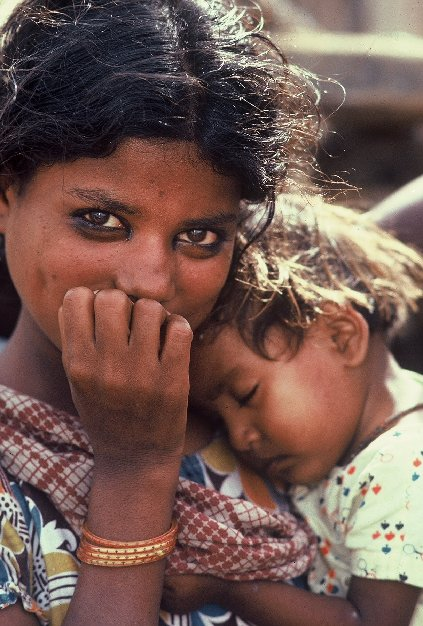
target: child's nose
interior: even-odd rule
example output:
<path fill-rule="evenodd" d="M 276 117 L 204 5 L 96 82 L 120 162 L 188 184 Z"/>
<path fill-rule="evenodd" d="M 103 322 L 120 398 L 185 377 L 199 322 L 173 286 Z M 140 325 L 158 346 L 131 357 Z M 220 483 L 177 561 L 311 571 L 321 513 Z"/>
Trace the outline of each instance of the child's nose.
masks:
<path fill-rule="evenodd" d="M 115 287 L 123 291 L 133 299 L 146 298 L 158 301 L 164 305 L 169 302 L 175 297 L 176 291 L 177 268 L 171 251 L 164 250 L 155 243 L 149 245 L 139 246 L 134 246 L 130 253 L 120 259 L 120 264 L 115 271 Z"/>
<path fill-rule="evenodd" d="M 258 431 L 254 426 L 239 424 L 229 429 L 229 436 L 231 444 L 236 451 L 243 452 L 247 452 L 252 450 L 254 446 L 260 439 L 260 435 Z"/>

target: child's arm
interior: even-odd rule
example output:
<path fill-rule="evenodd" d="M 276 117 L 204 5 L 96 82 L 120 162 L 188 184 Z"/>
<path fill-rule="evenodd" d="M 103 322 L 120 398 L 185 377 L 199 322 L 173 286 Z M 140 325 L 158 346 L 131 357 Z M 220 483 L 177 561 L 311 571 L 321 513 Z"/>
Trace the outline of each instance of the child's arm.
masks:
<path fill-rule="evenodd" d="M 40 622 L 34 614 L 29 613 L 25 611 L 20 603 L 15 604 L 15 605 L 8 607 L 0 612 L 0 626 L 40 626 Z"/>
<path fill-rule="evenodd" d="M 163 604 L 166 609 L 178 613 L 187 613 L 209 603 L 222 606 L 232 611 L 244 620 L 250 621 L 257 626 L 357 626 L 408 626 L 421 590 L 416 587 L 397 582 L 375 580 L 353 577 L 347 599 L 318 595 L 287 584 L 263 581 L 255 582 L 237 582 L 227 581 L 208 576 L 181 576 L 168 577 L 165 582 Z"/>

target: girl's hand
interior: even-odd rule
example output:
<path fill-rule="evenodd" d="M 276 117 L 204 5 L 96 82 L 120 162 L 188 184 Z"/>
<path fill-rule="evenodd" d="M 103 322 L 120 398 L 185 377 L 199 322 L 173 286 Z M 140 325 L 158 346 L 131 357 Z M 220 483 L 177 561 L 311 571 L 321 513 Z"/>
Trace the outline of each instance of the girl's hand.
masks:
<path fill-rule="evenodd" d="M 175 575 L 165 577 L 162 601 L 162 608 L 172 613 L 179 614 L 185 614 L 199 609 L 207 604 L 218 604 L 221 597 L 225 581 L 209 575 Z"/>
<path fill-rule="evenodd" d="M 105 467 L 122 468 L 129 467 L 133 470 L 146 462 L 155 463 L 181 453 L 185 436 L 187 401 L 189 387 L 188 370 L 192 332 L 187 321 L 178 315 L 169 315 L 157 301 L 142 299 L 132 304 L 126 294 L 118 290 L 102 290 L 95 295 L 89 288 L 79 287 L 67 291 L 59 314 L 64 368 L 68 377 L 75 406 L 90 438 L 96 460 L 96 468 L 104 461 Z"/>

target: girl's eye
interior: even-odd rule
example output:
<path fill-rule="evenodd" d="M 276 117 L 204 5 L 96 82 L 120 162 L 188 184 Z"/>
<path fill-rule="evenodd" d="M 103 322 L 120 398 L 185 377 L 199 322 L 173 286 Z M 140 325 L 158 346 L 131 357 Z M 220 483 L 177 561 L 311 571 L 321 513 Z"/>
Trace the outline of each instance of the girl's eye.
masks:
<path fill-rule="evenodd" d="M 100 228 L 117 230 L 118 229 L 125 229 L 125 227 L 121 220 L 114 215 L 110 213 L 103 211 L 90 211 L 80 216 L 80 217 L 88 223 L 95 227 L 100 227 Z"/>
<path fill-rule="evenodd" d="M 219 242 L 219 236 L 217 233 L 210 230 L 202 229 L 192 229 L 179 234 L 177 239 L 180 242 L 203 246 L 212 246 Z"/>
<path fill-rule="evenodd" d="M 110 212 L 97 209 L 88 210 L 79 210 L 74 212 L 71 219 L 73 224 L 83 236 L 103 240 L 107 240 L 124 237 L 128 239 L 131 235 L 131 226 L 123 219 Z"/>
<path fill-rule="evenodd" d="M 242 407 L 247 406 L 252 399 L 255 395 L 258 389 L 259 385 L 257 382 L 247 393 L 243 394 L 236 394 L 235 396 L 238 403 L 240 407 Z"/>

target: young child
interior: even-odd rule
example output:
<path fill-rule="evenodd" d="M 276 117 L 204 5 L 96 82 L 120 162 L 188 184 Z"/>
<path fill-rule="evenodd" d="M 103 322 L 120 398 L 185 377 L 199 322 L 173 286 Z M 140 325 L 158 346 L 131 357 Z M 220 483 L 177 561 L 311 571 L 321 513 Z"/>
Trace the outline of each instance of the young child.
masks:
<path fill-rule="evenodd" d="M 364 221 L 362 216 L 335 206 L 298 204 L 286 200 L 276 221 L 260 243 L 250 247 L 214 321 L 196 339 L 192 355 L 191 391 L 195 408 L 222 420 L 233 448 L 244 461 L 261 472 L 279 490 L 289 487 L 294 507 L 308 521 L 318 538 L 319 551 L 308 577 L 311 593 L 288 585 L 264 582 L 256 584 L 219 582 L 219 592 L 231 608 L 258 626 L 353 625 L 415 626 L 423 624 L 422 590 L 423 586 L 423 377 L 399 368 L 386 345 L 386 339 L 422 294 L 423 260 L 416 252 Z M 191 579 L 192 588 L 201 587 L 204 596 L 214 597 L 216 584 L 211 580 Z M 173 595 L 178 595 L 178 579 L 173 581 Z M 182 581 L 184 594 L 188 597 L 186 581 Z"/>
<path fill-rule="evenodd" d="M 210 443 L 211 429 L 198 420 L 187 423 L 188 365 L 192 332 L 210 312 L 238 256 L 234 257 L 235 241 L 250 241 L 259 234 L 245 223 L 259 202 L 268 222 L 272 216 L 275 193 L 288 183 L 292 163 L 313 160 L 307 153 L 317 137 L 319 124 L 313 85 L 307 74 L 289 66 L 260 30 L 260 12 L 239 9 L 229 0 L 22 0 L 0 32 L 0 232 L 4 235 L 7 265 L 22 306 L 16 327 L 0 356 L 0 626 L 112 626 L 152 626 L 157 623 L 163 583 L 164 557 L 171 555 L 177 538 L 197 540 L 203 525 L 171 522 L 182 454 L 194 455 Z M 165 615 L 166 624 L 233 624 L 237 618 L 229 609 L 210 617 Z M 184 481 L 178 487 L 176 515 L 182 520 L 181 506 L 204 487 Z M 221 495 L 207 483 L 214 502 L 227 504 L 235 489 Z M 237 520 L 238 496 L 225 515 Z M 181 569 L 188 564 L 186 552 L 177 552 Z M 298 523 L 291 519 L 292 538 L 297 538 Z M 272 520 L 281 539 L 280 517 Z M 199 471 L 189 477 L 202 483 Z"/>

